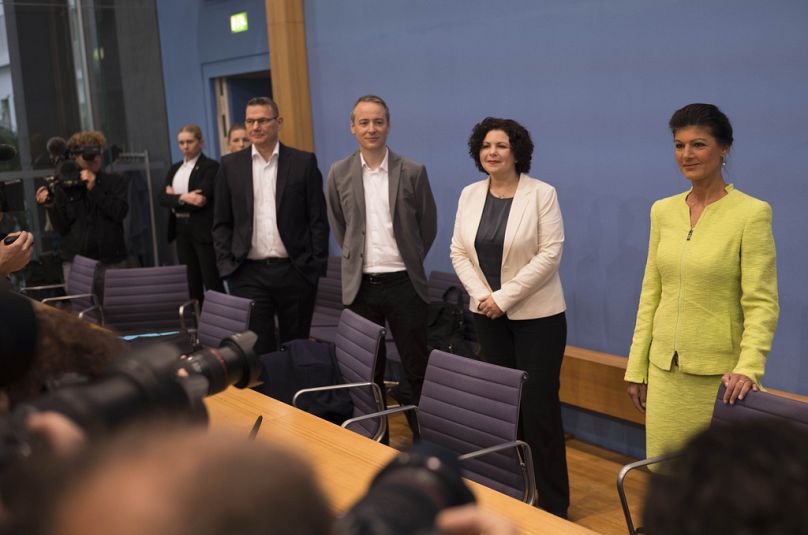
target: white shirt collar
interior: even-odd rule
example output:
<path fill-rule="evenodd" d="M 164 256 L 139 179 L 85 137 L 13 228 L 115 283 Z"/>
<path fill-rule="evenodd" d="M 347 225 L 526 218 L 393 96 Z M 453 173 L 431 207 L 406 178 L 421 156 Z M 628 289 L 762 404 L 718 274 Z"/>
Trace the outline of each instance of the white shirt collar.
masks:
<path fill-rule="evenodd" d="M 389 149 L 386 148 L 384 157 L 380 165 L 377 170 L 380 170 L 386 172 L 388 171 L 388 165 Z M 370 170 L 369 166 L 366 162 L 360 150 L 360 159 L 362 168 Z"/>
<path fill-rule="evenodd" d="M 189 160 L 184 160 L 183 163 L 185 165 L 189 165 L 192 167 L 194 167 L 202 153 L 200 152 L 193 158 Z"/>
<path fill-rule="evenodd" d="M 279 140 L 276 144 L 270 157 L 266 162 L 269 163 L 275 158 L 279 157 Z M 251 153 L 253 161 L 257 157 L 263 159 L 263 158 L 254 145 L 251 145 Z"/>

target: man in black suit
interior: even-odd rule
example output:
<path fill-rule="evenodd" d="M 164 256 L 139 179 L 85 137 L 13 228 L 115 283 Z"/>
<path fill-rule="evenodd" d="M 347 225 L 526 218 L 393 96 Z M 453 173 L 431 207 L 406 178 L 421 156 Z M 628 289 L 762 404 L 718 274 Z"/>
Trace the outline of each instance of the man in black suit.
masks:
<path fill-rule="evenodd" d="M 283 123 L 276 103 L 267 97 L 255 97 L 247 103 L 245 120 L 252 147 L 223 156 L 216 179 L 213 236 L 220 276 L 226 278 L 232 293 L 256 301 L 249 326 L 259 336 L 254 350 L 260 354 L 276 350 L 275 319 L 277 315 L 281 343 L 294 339 L 308 337 L 311 323 L 318 278 L 326 273 L 328 254 L 328 226 L 321 174 L 314 154 L 297 150 L 279 143 L 278 136 Z"/>

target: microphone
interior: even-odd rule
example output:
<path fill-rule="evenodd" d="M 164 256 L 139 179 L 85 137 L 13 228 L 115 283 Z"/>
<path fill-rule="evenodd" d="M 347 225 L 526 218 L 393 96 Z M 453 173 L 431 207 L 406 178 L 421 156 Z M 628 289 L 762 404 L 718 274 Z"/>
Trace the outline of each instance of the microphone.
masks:
<path fill-rule="evenodd" d="M 65 139 L 61 137 L 52 137 L 48 139 L 46 145 L 46 149 L 52 159 L 56 159 L 60 158 L 64 156 L 67 149 L 67 145 Z"/>
<path fill-rule="evenodd" d="M 13 159 L 17 155 L 17 151 L 15 147 L 10 145 L 4 144 L 0 144 L 0 161 L 5 161 Z"/>

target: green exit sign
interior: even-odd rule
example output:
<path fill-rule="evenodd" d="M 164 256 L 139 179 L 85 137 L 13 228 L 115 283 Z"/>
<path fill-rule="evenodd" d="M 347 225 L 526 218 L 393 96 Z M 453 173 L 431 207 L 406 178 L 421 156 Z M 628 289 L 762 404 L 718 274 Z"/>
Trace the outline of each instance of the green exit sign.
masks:
<path fill-rule="evenodd" d="M 231 33 L 239 33 L 244 32 L 248 30 L 248 18 L 246 12 L 240 12 L 230 16 L 230 25 Z"/>

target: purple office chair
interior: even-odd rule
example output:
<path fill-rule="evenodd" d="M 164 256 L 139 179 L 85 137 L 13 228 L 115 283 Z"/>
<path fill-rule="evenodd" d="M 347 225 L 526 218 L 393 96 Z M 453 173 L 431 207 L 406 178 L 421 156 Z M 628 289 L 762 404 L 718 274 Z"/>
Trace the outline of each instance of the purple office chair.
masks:
<path fill-rule="evenodd" d="M 339 324 L 340 315 L 344 307 L 342 299 L 341 257 L 337 256 L 329 256 L 328 261 L 327 276 L 319 278 L 315 302 L 315 306 L 312 321 L 312 329 L 319 327 L 335 327 Z M 333 341 L 336 330 L 329 331 L 332 338 L 328 341 Z"/>
<path fill-rule="evenodd" d="M 808 403 L 768 393 L 749 391 L 743 400 L 737 400 L 734 405 L 724 404 L 723 399 L 725 388 L 723 384 L 718 389 L 712 418 L 711 426 L 758 420 L 770 420 L 788 422 L 808 431 Z M 635 469 L 668 461 L 680 457 L 681 453 L 671 453 L 627 464 L 623 467 L 617 476 L 617 488 L 628 529 L 630 535 L 646 533 L 642 527 L 635 527 L 629 507 L 624 487 L 624 481 L 628 474 Z"/>
<path fill-rule="evenodd" d="M 353 414 L 354 418 L 384 410 L 384 400 L 381 390 L 374 380 L 379 352 L 385 336 L 385 328 L 345 308 L 341 313 L 334 343 L 339 370 L 345 383 L 299 390 L 294 396 L 293 405 L 297 406 L 299 397 L 305 393 L 341 389 L 348 389 L 354 406 Z M 387 421 L 385 417 L 360 422 L 354 429 L 358 433 L 377 441 L 380 441 L 387 431 Z"/>
<path fill-rule="evenodd" d="M 180 307 L 180 322 L 181 331 L 187 335 L 194 348 L 209 347 L 218 348 L 226 337 L 249 329 L 250 317 L 255 301 L 245 298 L 231 295 L 213 290 L 206 290 L 200 314 L 198 303 L 195 299 L 189 300 Z M 190 328 L 186 322 L 187 310 L 193 310 L 193 317 L 196 321 L 196 328 Z"/>
<path fill-rule="evenodd" d="M 535 503 L 536 491 L 531 450 L 529 445 L 517 438 L 522 387 L 527 378 L 525 371 L 503 367 L 435 350 L 430 355 L 419 405 L 407 405 L 348 420 L 342 426 L 347 427 L 372 419 L 410 410 L 417 410 L 420 435 L 422 439 L 442 446 L 458 454 L 463 465 L 465 477 L 530 504 Z"/>
<path fill-rule="evenodd" d="M 130 334 L 179 332 L 181 328 L 179 308 L 189 300 L 189 293 L 187 277 L 187 266 L 183 265 L 170 266 L 112 269 L 107 269 L 104 276 L 104 290 L 102 304 L 93 306 L 82 312 L 85 314 L 98 309 L 102 314 L 104 326 L 111 328 L 122 334 Z"/>
<path fill-rule="evenodd" d="M 73 260 L 71 269 L 66 283 L 60 284 L 25 287 L 21 291 L 26 294 L 37 291 L 61 288 L 66 292 L 64 296 L 44 298 L 41 302 L 45 304 L 53 304 L 66 301 L 70 303 L 72 312 L 77 314 L 99 302 L 98 298 L 95 293 L 95 278 L 100 262 L 77 254 Z M 85 315 L 85 318 L 95 323 L 99 322 L 95 314 Z"/>

